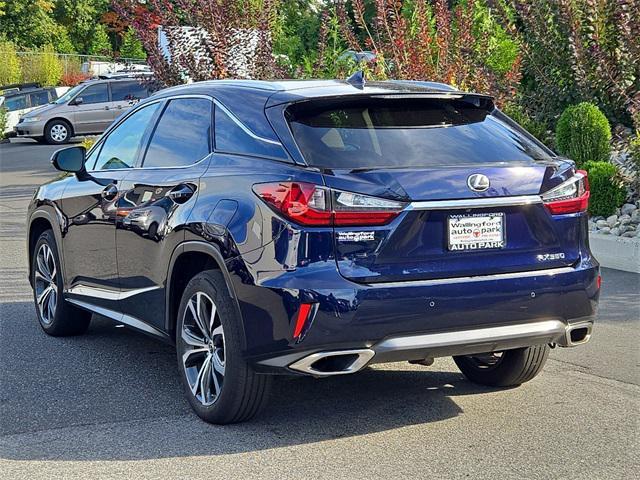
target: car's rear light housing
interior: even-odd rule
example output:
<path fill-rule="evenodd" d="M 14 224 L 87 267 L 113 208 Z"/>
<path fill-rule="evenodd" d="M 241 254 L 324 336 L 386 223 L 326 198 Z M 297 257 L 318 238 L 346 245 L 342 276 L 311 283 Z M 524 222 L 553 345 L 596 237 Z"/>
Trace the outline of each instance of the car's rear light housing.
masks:
<path fill-rule="evenodd" d="M 587 210 L 590 193 L 589 185 L 586 171 L 578 170 L 575 175 L 558 186 L 542 194 L 542 199 L 545 206 L 551 214 L 555 215 L 579 213 Z"/>
<path fill-rule="evenodd" d="M 304 182 L 276 182 L 253 185 L 253 191 L 268 205 L 289 220 L 302 225 L 311 226 L 378 226 L 388 224 L 402 212 L 407 203 L 357 193 L 334 190 L 326 187 Z"/>

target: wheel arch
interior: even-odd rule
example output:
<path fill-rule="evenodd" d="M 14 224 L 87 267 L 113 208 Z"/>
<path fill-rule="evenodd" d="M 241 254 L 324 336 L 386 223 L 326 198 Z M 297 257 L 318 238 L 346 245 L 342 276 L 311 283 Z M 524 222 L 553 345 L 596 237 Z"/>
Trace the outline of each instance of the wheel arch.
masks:
<path fill-rule="evenodd" d="M 189 280 L 202 271 L 213 269 L 219 270 L 223 275 L 229 294 L 233 301 L 240 321 L 243 334 L 243 349 L 246 341 L 243 321 L 236 294 L 231 280 L 231 276 L 226 266 L 225 260 L 219 249 L 215 245 L 200 241 L 186 241 L 177 246 L 173 252 L 169 264 L 166 284 L 165 307 L 165 331 L 175 340 L 175 334 L 177 315 L 182 294 Z"/>
<path fill-rule="evenodd" d="M 60 268 L 63 269 L 64 265 L 61 249 L 61 244 L 59 232 L 55 227 L 57 223 L 48 211 L 40 210 L 35 212 L 31 217 L 28 225 L 27 238 L 28 270 L 28 277 L 30 285 L 32 281 L 32 271 L 33 251 L 38 240 L 44 231 L 51 229 L 54 235 L 58 256 L 60 260 Z M 64 280 L 64 270 L 61 271 L 63 282 Z"/>
<path fill-rule="evenodd" d="M 72 121 L 69 119 L 61 116 L 57 116 L 55 117 L 50 119 L 46 121 L 43 131 L 43 135 L 47 135 L 46 134 L 47 129 L 52 122 L 57 121 L 62 121 L 68 125 L 70 129 L 70 134 L 69 138 L 73 137 L 75 133 L 75 130 Z"/>

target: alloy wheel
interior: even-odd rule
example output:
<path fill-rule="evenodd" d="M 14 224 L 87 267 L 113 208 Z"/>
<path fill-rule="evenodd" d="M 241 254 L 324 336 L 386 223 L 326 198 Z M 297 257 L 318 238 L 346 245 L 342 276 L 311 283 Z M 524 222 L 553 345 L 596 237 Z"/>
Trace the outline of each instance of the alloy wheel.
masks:
<path fill-rule="evenodd" d="M 53 140 L 57 142 L 62 142 L 67 138 L 68 134 L 68 130 L 64 125 L 60 124 L 56 124 L 51 127 L 50 135 Z"/>
<path fill-rule="evenodd" d="M 214 403 L 219 396 L 222 389 L 225 372 L 225 340 L 223 327 L 214 301 L 204 292 L 196 292 L 189 300 L 184 313 L 181 332 L 181 337 L 185 345 L 185 350 L 182 356 L 182 362 L 188 384 L 192 394 L 202 405 L 208 406 Z"/>
<path fill-rule="evenodd" d="M 58 289 L 56 281 L 57 271 L 55 260 L 52 250 L 48 244 L 43 243 L 38 250 L 36 255 L 35 278 L 35 290 L 37 307 L 43 322 L 48 325 L 52 322 L 55 316 L 58 298 Z"/>

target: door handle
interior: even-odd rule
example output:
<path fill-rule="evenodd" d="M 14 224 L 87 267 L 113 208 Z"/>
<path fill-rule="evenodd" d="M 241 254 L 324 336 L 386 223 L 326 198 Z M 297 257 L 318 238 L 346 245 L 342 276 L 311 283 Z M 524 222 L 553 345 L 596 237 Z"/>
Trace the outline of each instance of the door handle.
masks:
<path fill-rule="evenodd" d="M 110 201 L 114 200 L 118 194 L 118 190 L 115 184 L 110 184 L 101 192 L 101 196 L 103 200 Z"/>
<path fill-rule="evenodd" d="M 185 203 L 187 201 L 194 195 L 195 189 L 187 184 L 181 184 L 170 190 L 168 194 L 171 199 L 175 202 L 179 204 Z"/>
<path fill-rule="evenodd" d="M 104 109 L 106 110 L 110 110 L 110 107 L 109 106 L 105 106 Z"/>

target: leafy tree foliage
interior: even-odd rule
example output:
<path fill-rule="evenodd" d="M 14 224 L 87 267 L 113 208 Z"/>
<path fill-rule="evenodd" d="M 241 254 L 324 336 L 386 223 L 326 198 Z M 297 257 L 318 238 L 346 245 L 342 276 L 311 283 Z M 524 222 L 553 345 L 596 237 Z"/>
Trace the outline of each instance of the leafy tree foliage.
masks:
<path fill-rule="evenodd" d="M 14 44 L 11 42 L 0 38 L 0 59 L 3 59 L 0 63 L 0 85 L 5 85 L 17 83 L 20 81 L 21 74 L 19 58 L 18 58 Z"/>
<path fill-rule="evenodd" d="M 88 53 L 94 55 L 112 55 L 112 48 L 110 40 L 107 31 L 106 27 L 102 24 L 97 24 L 94 30 L 92 39 L 88 49 Z"/>
<path fill-rule="evenodd" d="M 523 68 L 522 97 L 529 109 L 536 112 L 539 118 L 556 118 L 566 106 L 583 101 L 595 101 L 612 121 L 630 123 L 632 113 L 640 109 L 640 3 L 636 0 L 597 1 L 543 0 L 511 0 L 516 7 L 518 27 L 523 47 Z"/>
<path fill-rule="evenodd" d="M 55 2 L 48 0 L 7 0 L 0 16 L 0 32 L 13 41 L 19 49 L 40 47 L 46 44 L 51 44 L 60 52 L 73 52 L 74 48 L 65 27 L 57 23 L 53 17 Z"/>
<path fill-rule="evenodd" d="M 136 36 L 135 30 L 130 26 L 124 33 L 120 50 L 120 56 L 125 58 L 142 59 L 146 59 L 147 57 L 142 45 L 140 41 Z"/>

